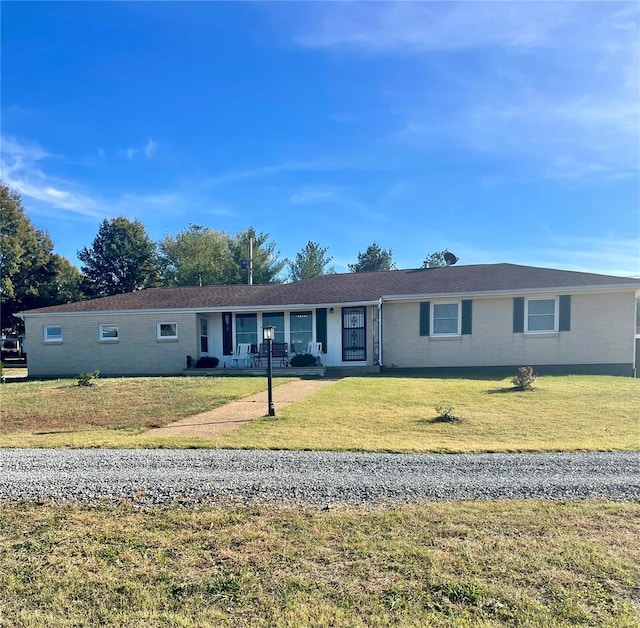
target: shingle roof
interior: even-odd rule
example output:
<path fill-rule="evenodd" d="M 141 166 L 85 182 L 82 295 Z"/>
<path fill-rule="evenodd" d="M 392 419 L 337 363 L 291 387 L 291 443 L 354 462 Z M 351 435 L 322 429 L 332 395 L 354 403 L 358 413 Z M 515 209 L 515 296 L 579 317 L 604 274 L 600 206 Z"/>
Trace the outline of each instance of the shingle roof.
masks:
<path fill-rule="evenodd" d="M 196 287 L 152 288 L 135 292 L 33 310 L 24 313 L 54 313 L 170 309 L 193 309 L 257 307 L 375 302 L 382 297 L 410 295 L 437 295 L 491 292 L 519 292 L 531 290 L 626 286 L 640 288 L 640 280 L 606 275 L 525 266 L 504 264 L 466 265 L 424 269 L 415 269 L 360 273 L 332 274 L 287 284 L 245 285 L 219 285 Z"/>

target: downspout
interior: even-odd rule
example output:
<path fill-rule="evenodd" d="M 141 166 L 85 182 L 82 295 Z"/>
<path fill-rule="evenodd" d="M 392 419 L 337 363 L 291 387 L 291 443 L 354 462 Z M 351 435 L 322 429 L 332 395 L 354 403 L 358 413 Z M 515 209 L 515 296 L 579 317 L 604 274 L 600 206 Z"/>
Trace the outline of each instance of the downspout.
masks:
<path fill-rule="evenodd" d="M 382 297 L 379 298 L 378 305 L 378 366 L 383 366 L 382 351 L 383 344 L 382 339 Z"/>

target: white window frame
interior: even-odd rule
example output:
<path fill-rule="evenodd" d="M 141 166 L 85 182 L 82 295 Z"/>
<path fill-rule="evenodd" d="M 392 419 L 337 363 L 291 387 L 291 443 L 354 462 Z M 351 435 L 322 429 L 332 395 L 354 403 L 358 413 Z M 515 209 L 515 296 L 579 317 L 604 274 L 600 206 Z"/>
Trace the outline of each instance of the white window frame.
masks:
<path fill-rule="evenodd" d="M 117 324 L 99 324 L 99 341 L 107 343 L 115 343 L 119 342 L 119 328 Z M 115 330 L 115 336 L 106 336 L 105 333 L 109 330 Z"/>
<path fill-rule="evenodd" d="M 547 297 L 527 298 L 525 299 L 524 330 L 526 334 L 549 334 L 558 333 L 559 325 L 559 297 L 548 296 Z M 553 329 L 537 330 L 529 330 L 529 304 L 534 301 L 554 301 L 554 310 L 553 317 L 554 315 Z M 545 314 L 547 317 L 549 314 Z"/>
<path fill-rule="evenodd" d="M 178 326 L 177 322 L 162 321 L 156 323 L 156 334 L 157 341 L 174 341 L 178 339 Z M 175 326 L 175 333 L 169 336 L 167 335 L 162 335 L 161 332 L 163 326 L 170 326 Z"/>
<path fill-rule="evenodd" d="M 49 344 L 59 344 L 63 342 L 63 327 L 60 325 L 44 325 L 43 328 L 43 342 Z M 60 335 L 50 336 L 48 331 L 54 329 L 60 329 Z"/>
<path fill-rule="evenodd" d="M 460 299 L 455 301 L 449 301 L 433 302 L 431 303 L 430 322 L 430 336 L 436 338 L 452 338 L 461 336 L 462 307 Z M 457 331 L 444 333 L 435 331 L 435 311 L 437 306 L 442 306 L 445 305 L 457 305 Z"/>

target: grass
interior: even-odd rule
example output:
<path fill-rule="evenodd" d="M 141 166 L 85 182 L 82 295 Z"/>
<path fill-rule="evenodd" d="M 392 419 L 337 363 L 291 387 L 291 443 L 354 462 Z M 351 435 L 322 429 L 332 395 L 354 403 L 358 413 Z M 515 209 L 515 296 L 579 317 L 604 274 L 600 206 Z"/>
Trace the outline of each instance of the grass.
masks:
<path fill-rule="evenodd" d="M 1 443 L 5 446 L 221 447 L 418 452 L 637 450 L 640 445 L 640 381 L 631 378 L 599 376 L 547 376 L 536 379 L 534 391 L 516 392 L 508 379 L 491 379 L 380 377 L 345 378 L 296 403 L 277 410 L 277 419 L 257 420 L 217 439 L 162 439 L 141 433 L 145 429 L 213 408 L 227 401 L 265 389 L 263 378 L 167 378 L 99 379 L 96 387 L 77 387 L 75 380 L 13 383 L 2 387 Z M 439 422 L 436 407 L 449 406 L 459 422 Z"/>
<path fill-rule="evenodd" d="M 219 446 L 236 447 L 421 452 L 437 451 L 448 452 L 581 450 L 634 450 L 640 447 L 640 381 L 631 378 L 596 376 L 549 376 L 537 378 L 534 391 L 515 392 L 509 380 L 369 377 L 344 379 L 310 397 L 278 412 L 279 421 L 258 421 L 247 425 L 217 441 Z M 443 422 L 438 420 L 437 406 L 450 405 L 454 414 L 462 422 Z"/>
<path fill-rule="evenodd" d="M 250 507 L 139 511 L 133 503 L 101 508 L 44 504 L 0 504 L 0 625 L 25 627 L 46 626 L 393 626 L 478 627 L 499 626 L 544 627 L 581 626 L 631 627 L 640 625 L 638 598 L 640 547 L 637 543 L 640 504 L 593 502 L 441 503 L 388 509 L 338 508 L 326 511 L 288 507 Z"/>
<path fill-rule="evenodd" d="M 64 379 L 44 381 L 9 382 L 0 388 L 1 399 L 0 412 L 0 437 L 5 445 L 22 443 L 26 446 L 49 441 L 60 446 L 79 444 L 97 445 L 102 440 L 104 445 L 115 444 L 126 444 L 132 436 L 154 426 L 162 426 L 173 421 L 218 407 L 226 403 L 264 390 L 267 386 L 263 378 L 243 378 L 167 377 L 163 378 L 98 378 L 93 386 L 77 386 L 77 379 Z M 276 385 L 290 380 L 278 378 Z"/>

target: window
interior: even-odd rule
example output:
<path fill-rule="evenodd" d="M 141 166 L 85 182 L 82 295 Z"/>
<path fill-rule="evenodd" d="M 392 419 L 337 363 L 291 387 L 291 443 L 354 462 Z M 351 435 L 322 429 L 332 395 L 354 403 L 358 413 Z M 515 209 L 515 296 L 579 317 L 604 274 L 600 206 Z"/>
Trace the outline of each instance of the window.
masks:
<path fill-rule="evenodd" d="M 526 326 L 526 332 L 534 333 L 553 332 L 558 331 L 557 326 L 557 299 L 553 298 L 549 299 L 527 299 L 525 316 Z"/>
<path fill-rule="evenodd" d="M 61 326 L 44 326 L 43 330 L 43 334 L 44 342 L 51 343 L 61 343 L 63 340 L 63 331 Z"/>
<path fill-rule="evenodd" d="M 99 327 L 99 340 L 102 342 L 118 342 L 119 337 L 118 332 L 118 325 L 110 324 L 100 324 Z"/>
<path fill-rule="evenodd" d="M 284 316 L 284 312 L 275 312 L 273 313 L 264 313 L 262 316 L 262 327 L 271 326 L 275 328 L 275 333 L 274 342 L 279 343 L 285 343 Z"/>
<path fill-rule="evenodd" d="M 636 335 L 640 335 L 640 299 L 636 299 Z"/>
<path fill-rule="evenodd" d="M 178 336 L 177 327 L 177 323 L 173 322 L 158 322 L 157 325 L 157 340 L 177 340 Z"/>
<path fill-rule="evenodd" d="M 307 351 L 309 343 L 313 340 L 312 311 L 303 311 L 301 312 L 292 312 L 290 315 L 290 353 L 302 353 Z"/>
<path fill-rule="evenodd" d="M 460 305 L 458 301 L 453 303 L 437 303 L 433 304 L 432 331 L 432 336 L 455 336 L 460 335 L 461 331 Z"/>
<path fill-rule="evenodd" d="M 241 343 L 246 343 L 252 345 L 258 345 L 257 322 L 257 315 L 255 314 L 236 314 L 236 346 Z"/>

